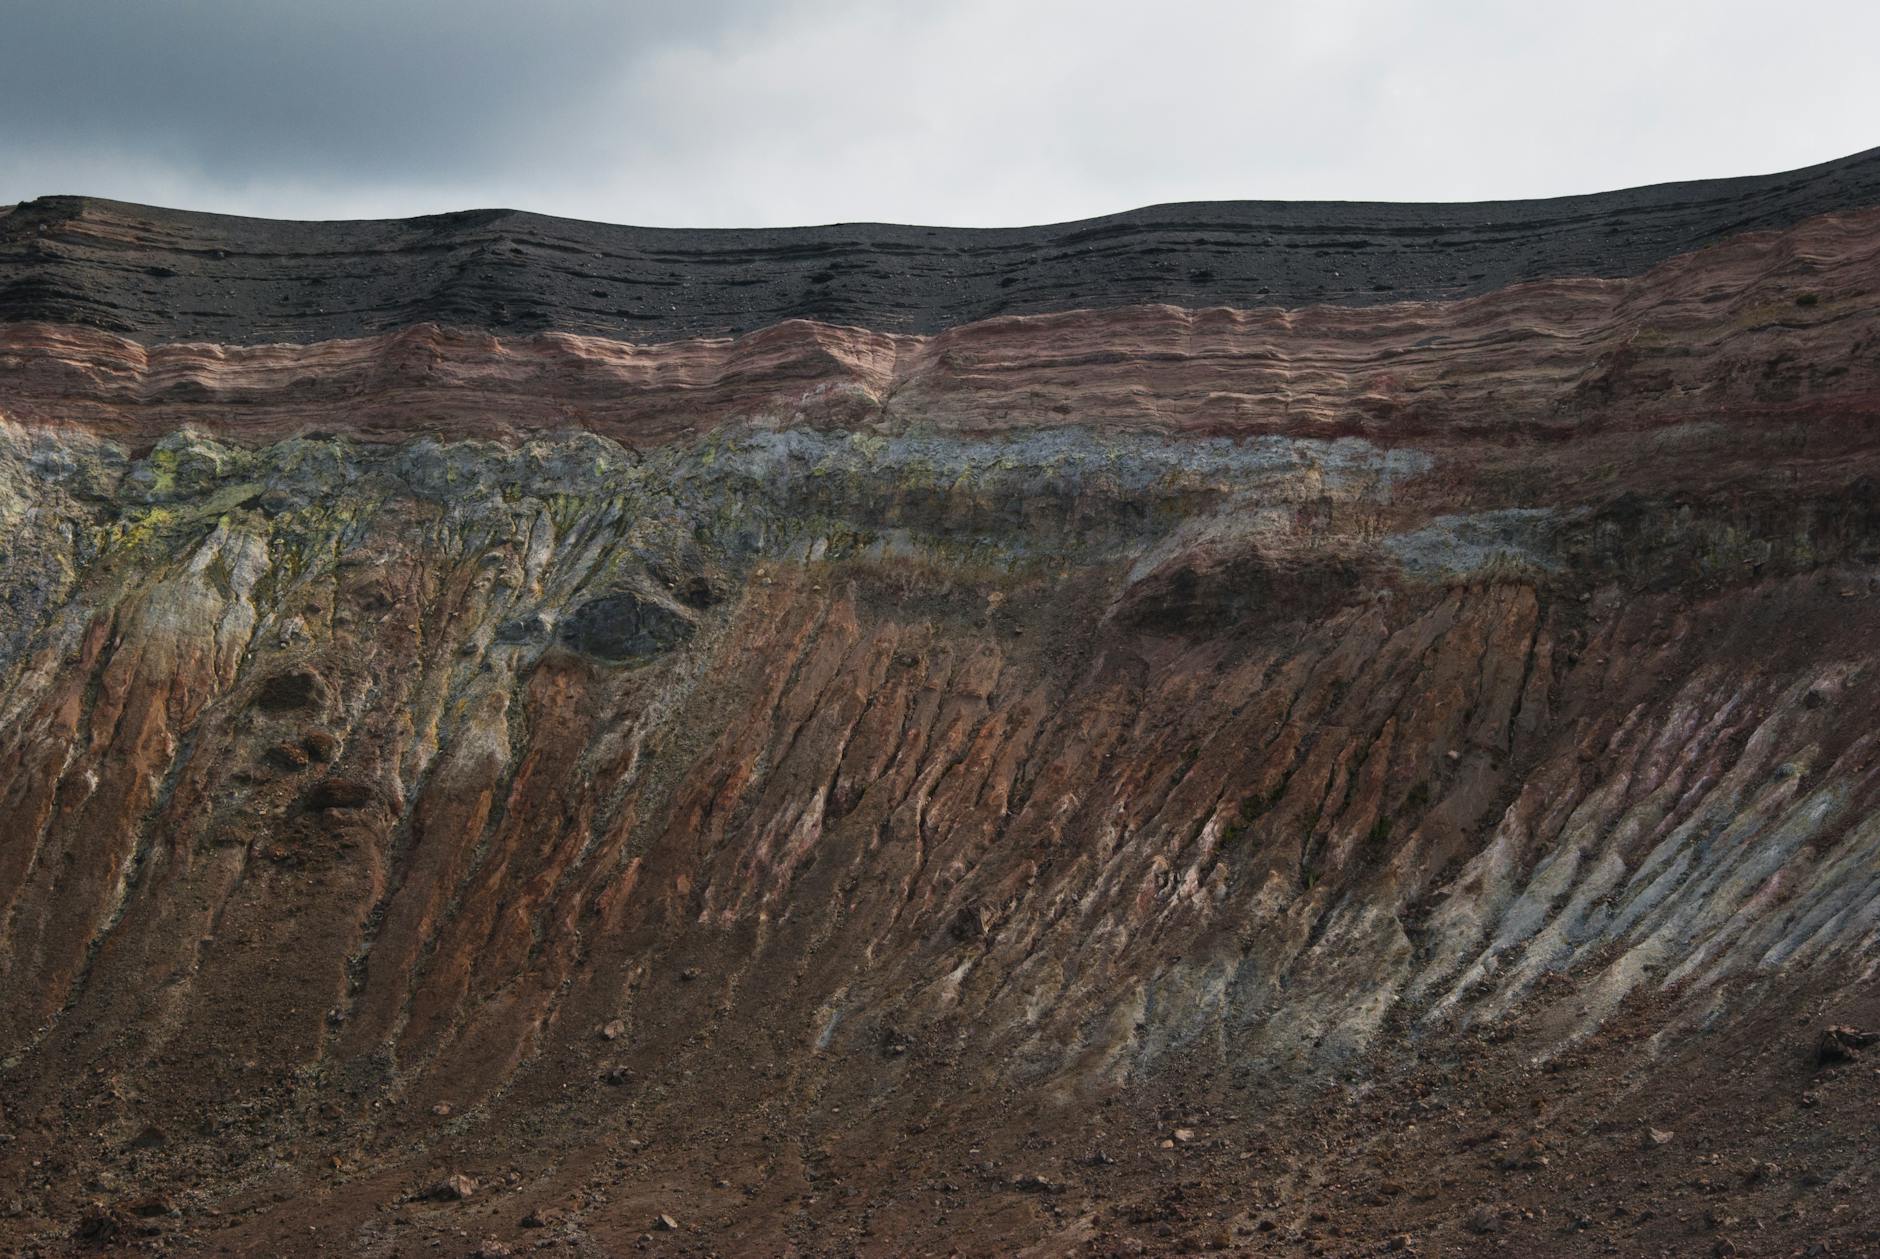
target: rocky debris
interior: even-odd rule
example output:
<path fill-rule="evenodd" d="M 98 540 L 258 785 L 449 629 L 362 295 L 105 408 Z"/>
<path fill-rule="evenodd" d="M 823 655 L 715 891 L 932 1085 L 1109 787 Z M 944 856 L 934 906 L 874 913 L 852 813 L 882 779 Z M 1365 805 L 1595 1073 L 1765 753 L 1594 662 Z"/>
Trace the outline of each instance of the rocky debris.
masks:
<path fill-rule="evenodd" d="M 1816 1063 L 1821 1066 L 1830 1066 L 1852 1061 L 1860 1056 L 1862 1051 L 1880 1041 L 1880 1033 L 1864 1031 L 1846 1025 L 1835 1025 L 1824 1029 L 1816 1045 Z"/>
<path fill-rule="evenodd" d="M 467 1200 L 475 1194 L 479 1186 L 477 1179 L 462 1173 L 451 1173 L 431 1186 L 426 1192 L 426 1197 L 433 1201 L 444 1202 L 453 1202 Z"/>
<path fill-rule="evenodd" d="M 614 1041 L 624 1036 L 627 1030 L 627 1023 L 621 1019 L 614 1019 L 609 1021 L 600 1028 L 598 1033 L 601 1038 L 608 1041 Z"/>
<path fill-rule="evenodd" d="M 369 784 L 355 779 L 329 778 L 315 784 L 307 793 L 305 799 L 306 807 L 311 811 L 363 808 L 377 801 L 379 793 Z"/>
<path fill-rule="evenodd" d="M 127 1144 L 127 1148 L 138 1151 L 160 1150 L 170 1142 L 166 1130 L 154 1125 L 146 1125 L 137 1132 Z"/>
<path fill-rule="evenodd" d="M 680 1226 L 676 1219 L 669 1214 L 662 1213 L 655 1218 L 654 1227 L 661 1231 L 678 1231 Z"/>
<path fill-rule="evenodd" d="M 300 742 L 283 741 L 274 745 L 269 749 L 266 759 L 271 766 L 286 771 L 293 772 L 304 768 L 312 761 L 307 750 Z"/>
<path fill-rule="evenodd" d="M 471 1253 L 472 1259 L 509 1259 L 515 1252 L 510 1245 L 494 1238 L 486 1238 Z"/>
<path fill-rule="evenodd" d="M 584 602 L 560 625 L 560 641 L 577 651 L 610 662 L 629 662 L 664 653 L 689 638 L 695 630 L 692 622 L 673 609 L 631 590 L 622 590 Z"/>
<path fill-rule="evenodd" d="M 1469 1231 L 1478 1235 L 1491 1235 L 1501 1232 L 1503 1228 L 1503 1215 L 1501 1209 L 1485 1203 L 1474 1206 L 1464 1220 L 1464 1225 Z"/>
<path fill-rule="evenodd" d="M 547 642 L 552 635 L 552 627 L 548 618 L 538 612 L 503 622 L 496 628 L 493 641 L 508 645 L 518 645 Z"/>
<path fill-rule="evenodd" d="M 255 694 L 255 707 L 274 712 L 316 710 L 324 706 L 328 700 L 329 689 L 324 679 L 315 670 L 303 668 L 285 671 L 267 678 L 258 687 Z"/>
<path fill-rule="evenodd" d="M 72 1236 L 75 1241 L 88 1246 L 104 1246 L 116 1241 L 129 1231 L 129 1225 L 121 1213 L 101 1202 L 94 1201 L 86 1205 L 72 1231 Z"/>
<path fill-rule="evenodd" d="M 1648 1149 L 1669 1144 L 1674 1138 L 1675 1134 L 1671 1131 L 1648 1126 L 1641 1135 L 1641 1144 Z"/>
<path fill-rule="evenodd" d="M 310 760 L 321 763 L 330 763 L 337 758 L 339 750 L 339 740 L 326 731 L 312 730 L 303 733 L 300 739 L 300 746 Z"/>

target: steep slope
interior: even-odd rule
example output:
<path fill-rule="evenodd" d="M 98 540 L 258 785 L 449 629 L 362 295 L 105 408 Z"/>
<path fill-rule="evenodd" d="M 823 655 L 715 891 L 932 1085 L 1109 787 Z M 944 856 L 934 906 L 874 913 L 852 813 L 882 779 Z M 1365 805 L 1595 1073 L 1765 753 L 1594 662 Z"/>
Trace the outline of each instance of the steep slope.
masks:
<path fill-rule="evenodd" d="M 1880 211 L 1869 156 L 1792 176 L 1604 196 L 1610 249 L 1551 232 L 1559 204 L 1457 210 L 1525 262 L 1467 298 L 1198 308 L 1115 267 L 1088 298 L 1054 289 L 1041 312 L 962 324 L 921 275 L 966 275 L 968 249 L 900 264 L 860 327 L 797 318 L 732 337 L 706 299 L 636 343 L 561 307 L 525 335 L 473 308 L 379 301 L 338 327 L 280 300 L 208 325 L 232 343 L 175 340 L 167 315 L 92 319 L 62 296 L 7 306 L 0 353 L 0 1187 L 0 1242 L 23 1253 L 200 1246 L 228 1253 L 464 1253 L 546 1243 L 579 1254 L 1194 1253 L 1631 1253 L 1873 1248 L 1871 1113 L 1880 1093 L 1860 1029 L 1880 1029 L 1880 732 Z M 0 261 L 7 293 L 99 292 L 123 269 L 71 243 L 143 217 L 173 243 L 116 239 L 113 257 L 164 269 L 174 241 L 303 263 L 338 237 L 399 241 L 439 225 L 267 225 L 88 203 L 20 208 L 52 224 L 33 256 Z M 1383 208 L 1298 207 L 1285 220 L 1336 231 Z M 150 278 L 162 312 L 197 299 L 181 274 Z M 1281 215 L 1275 207 L 1182 207 L 1211 223 Z M 365 285 L 412 266 L 327 260 Z"/>

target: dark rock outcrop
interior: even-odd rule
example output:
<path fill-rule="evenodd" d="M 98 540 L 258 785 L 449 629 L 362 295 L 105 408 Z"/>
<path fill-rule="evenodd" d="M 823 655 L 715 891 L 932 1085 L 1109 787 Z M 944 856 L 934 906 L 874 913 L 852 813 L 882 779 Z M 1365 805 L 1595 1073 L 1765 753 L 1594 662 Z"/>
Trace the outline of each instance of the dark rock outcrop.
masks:
<path fill-rule="evenodd" d="M 1540 201 L 1432 204 L 1237 202 L 1171 204 L 1067 224 L 1015 229 L 954 229 L 865 224 L 770 230 L 698 230 L 619 227 L 503 210 L 482 210 L 397 221 L 292 223 L 173 211 L 79 197 L 41 197 L 0 218 L 0 321 L 75 324 L 107 330 L 150 344 L 187 340 L 248 344 L 372 336 L 420 322 L 510 334 L 561 331 L 651 342 L 746 332 L 792 318 L 885 331 L 927 333 L 990 317 L 1155 303 L 1194 307 L 1348 305 L 1463 297 L 1546 277 L 1626 277 L 1733 233 L 1788 228 L 1810 217 L 1880 203 L 1880 150 L 1784 174 L 1691 182 Z"/>
<path fill-rule="evenodd" d="M 597 596 L 576 608 L 560 627 L 560 640 L 576 650 L 611 662 L 626 662 L 660 654 L 685 641 L 693 631 L 692 622 L 669 607 L 628 589 Z"/>

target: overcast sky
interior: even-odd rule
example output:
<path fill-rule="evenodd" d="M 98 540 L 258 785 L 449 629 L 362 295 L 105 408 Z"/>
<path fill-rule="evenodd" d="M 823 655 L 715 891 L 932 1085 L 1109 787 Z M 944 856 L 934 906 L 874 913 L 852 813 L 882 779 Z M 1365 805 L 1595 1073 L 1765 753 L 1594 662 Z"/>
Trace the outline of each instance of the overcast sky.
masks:
<path fill-rule="evenodd" d="M 729 226 L 872 220 L 989 226 L 1061 221 L 1166 201 L 1221 198 L 1462 199 L 1542 196 L 1669 180 L 1789 169 L 1880 145 L 1880 0 L 1773 3 L 1714 0 L 674 0 L 0 0 L 0 203 L 54 193 L 81 193 L 200 209 L 297 218 L 378 217 L 497 205 L 642 225 Z"/>

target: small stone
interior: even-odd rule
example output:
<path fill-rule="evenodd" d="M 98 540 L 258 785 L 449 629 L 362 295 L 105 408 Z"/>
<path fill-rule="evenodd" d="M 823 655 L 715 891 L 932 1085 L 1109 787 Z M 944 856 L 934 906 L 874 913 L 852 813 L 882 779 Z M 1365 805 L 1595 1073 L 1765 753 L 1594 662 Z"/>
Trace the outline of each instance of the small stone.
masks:
<path fill-rule="evenodd" d="M 1673 1140 L 1675 1134 L 1670 1131 L 1658 1129 L 1654 1127 L 1647 1127 L 1644 1143 L 1648 1148 L 1667 1144 Z"/>
<path fill-rule="evenodd" d="M 496 1239 L 484 1239 L 473 1253 L 473 1259 L 506 1259 L 514 1253 L 510 1246 Z"/>
<path fill-rule="evenodd" d="M 610 1021 L 602 1027 L 600 1034 L 603 1039 L 611 1041 L 619 1039 L 626 1032 L 626 1025 L 623 1019 L 615 1019 Z"/>
<path fill-rule="evenodd" d="M 376 793 L 370 785 L 353 779 L 331 778 L 315 784 L 306 797 L 307 808 L 314 811 L 360 808 L 374 801 Z"/>
<path fill-rule="evenodd" d="M 92 1202 L 85 1209 L 73 1230 L 73 1235 L 77 1240 L 96 1245 L 107 1243 L 117 1238 L 124 1230 L 124 1222 L 120 1216 L 102 1203 Z"/>
<path fill-rule="evenodd" d="M 660 1214 L 654 1223 L 660 1231 L 678 1231 L 679 1225 L 674 1217 L 668 1214 Z"/>
<path fill-rule="evenodd" d="M 453 1173 L 431 1187 L 426 1196 L 435 1201 L 460 1201 L 473 1197 L 479 1183 L 475 1179 L 461 1173 Z"/>
<path fill-rule="evenodd" d="M 1192 1128 L 1177 1128 L 1172 1132 L 1172 1137 L 1175 1142 L 1185 1144 L 1193 1141 L 1196 1134 Z"/>
<path fill-rule="evenodd" d="M 1502 1227 L 1501 1213 L 1491 1205 L 1483 1203 L 1473 1208 L 1465 1220 L 1465 1225 L 1470 1231 L 1480 1235 L 1487 1235 L 1499 1232 Z"/>
<path fill-rule="evenodd" d="M 129 1148 L 136 1150 L 149 1150 L 163 1148 L 167 1143 L 167 1134 L 160 1128 L 153 1126 L 145 1126 L 129 1143 Z"/>
<path fill-rule="evenodd" d="M 440 1101 L 431 1108 L 433 1115 L 440 1117 L 447 1117 L 452 1113 L 452 1109 L 449 1103 Z"/>
<path fill-rule="evenodd" d="M 266 758 L 269 764 L 275 768 L 287 771 L 295 771 L 306 767 L 311 759 L 301 743 L 283 742 L 270 747 Z"/>
<path fill-rule="evenodd" d="M 301 668 L 278 674 L 264 681 L 257 690 L 255 698 L 256 706 L 268 711 L 283 711 L 318 708 L 325 703 L 329 690 L 320 675 L 311 669 Z"/>
<path fill-rule="evenodd" d="M 1838 1025 L 1825 1028 L 1817 1042 L 1816 1055 L 1818 1065 L 1828 1066 L 1855 1060 L 1862 1051 L 1880 1040 L 1880 1033 L 1868 1032 L 1849 1026 Z"/>
<path fill-rule="evenodd" d="M 323 763 L 329 763 L 337 757 L 339 745 L 337 740 L 333 735 L 321 730 L 311 730 L 303 734 L 300 741 L 300 746 L 311 760 Z"/>

